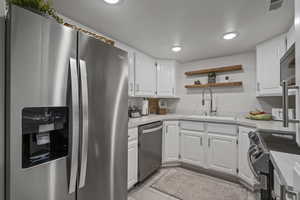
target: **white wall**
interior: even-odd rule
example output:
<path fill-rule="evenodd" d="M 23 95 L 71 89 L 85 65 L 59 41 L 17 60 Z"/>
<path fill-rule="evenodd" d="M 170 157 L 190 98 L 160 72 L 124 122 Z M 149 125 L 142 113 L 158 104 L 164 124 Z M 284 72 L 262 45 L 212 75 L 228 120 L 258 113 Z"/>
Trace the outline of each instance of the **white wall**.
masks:
<path fill-rule="evenodd" d="M 0 200 L 4 200 L 4 80 L 5 76 L 4 69 L 4 36 L 5 30 L 4 22 L 5 4 L 4 0 L 0 0 Z"/>
<path fill-rule="evenodd" d="M 269 112 L 271 112 L 271 106 L 280 107 L 281 99 L 279 98 L 269 98 L 257 101 L 255 88 L 256 78 L 256 55 L 254 51 L 246 53 L 230 56 L 210 59 L 202 60 L 190 63 L 179 65 L 177 69 L 177 95 L 180 96 L 180 100 L 177 105 L 176 113 L 191 114 L 202 114 L 209 107 L 203 107 L 201 103 L 202 101 L 202 89 L 187 89 L 183 86 L 187 84 L 193 84 L 194 80 L 199 80 L 203 83 L 207 83 L 207 75 L 198 75 L 189 77 L 183 74 L 187 71 L 199 70 L 200 69 L 234 65 L 241 64 L 243 65 L 243 70 L 234 72 L 222 73 L 217 76 L 217 81 L 221 82 L 225 80 L 225 76 L 229 76 L 231 81 L 243 81 L 243 87 L 235 87 L 213 88 L 215 105 L 220 115 L 233 115 L 245 113 L 256 108 L 262 108 Z M 209 99 L 207 90 L 205 94 L 205 99 Z"/>

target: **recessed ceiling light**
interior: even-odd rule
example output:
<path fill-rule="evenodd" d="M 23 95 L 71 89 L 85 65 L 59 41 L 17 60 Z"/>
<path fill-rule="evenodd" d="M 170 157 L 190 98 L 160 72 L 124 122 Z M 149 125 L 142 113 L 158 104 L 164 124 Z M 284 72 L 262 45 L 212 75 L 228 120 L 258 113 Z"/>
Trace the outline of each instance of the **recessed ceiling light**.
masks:
<path fill-rule="evenodd" d="M 238 34 L 237 32 L 228 32 L 230 33 L 225 33 L 223 36 L 224 39 L 226 40 L 230 40 L 235 38 L 239 35 Z"/>
<path fill-rule="evenodd" d="M 116 4 L 120 2 L 120 0 L 104 0 L 106 3 L 111 4 Z"/>
<path fill-rule="evenodd" d="M 173 46 L 172 49 L 173 52 L 180 52 L 182 49 L 182 47 L 180 46 Z"/>

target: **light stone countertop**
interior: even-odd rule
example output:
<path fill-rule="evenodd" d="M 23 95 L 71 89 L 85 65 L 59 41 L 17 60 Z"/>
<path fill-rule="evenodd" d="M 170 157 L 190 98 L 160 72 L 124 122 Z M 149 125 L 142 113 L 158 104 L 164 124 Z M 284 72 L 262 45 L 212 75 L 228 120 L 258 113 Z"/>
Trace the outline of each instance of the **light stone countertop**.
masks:
<path fill-rule="evenodd" d="M 293 190 L 294 186 L 293 174 L 293 170 L 296 162 L 300 163 L 300 155 L 287 153 L 280 152 L 274 151 L 270 151 L 270 158 L 274 166 L 274 168 L 277 172 L 279 176 L 281 183 L 282 184 L 286 186 L 288 190 Z"/>
<path fill-rule="evenodd" d="M 263 121 L 246 119 L 245 117 L 221 117 L 223 116 L 217 117 L 190 115 L 173 114 L 169 114 L 165 115 L 151 115 L 138 118 L 131 118 L 129 119 L 128 128 L 134 128 L 139 126 L 157 121 L 174 120 L 186 120 L 204 122 L 209 122 L 224 123 L 250 127 L 254 128 L 258 131 L 266 132 L 287 133 L 291 134 L 296 132 L 296 124 L 291 122 L 289 128 L 284 128 L 281 121 Z"/>

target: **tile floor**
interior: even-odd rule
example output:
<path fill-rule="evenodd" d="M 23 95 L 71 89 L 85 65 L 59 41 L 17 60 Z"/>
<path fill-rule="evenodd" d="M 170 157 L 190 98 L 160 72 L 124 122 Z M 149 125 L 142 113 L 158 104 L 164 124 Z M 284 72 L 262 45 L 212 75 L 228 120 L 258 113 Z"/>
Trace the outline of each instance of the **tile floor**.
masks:
<path fill-rule="evenodd" d="M 152 187 L 151 186 L 156 182 L 163 176 L 167 174 L 170 170 L 175 169 L 173 168 L 165 168 L 163 169 L 162 169 L 144 183 L 141 185 L 134 188 L 129 192 L 128 196 L 128 200 L 186 200 L 184 199 L 180 199 L 161 192 L 157 190 Z M 254 193 L 251 192 L 247 190 L 243 190 L 248 193 L 246 194 L 247 198 L 244 200 L 259 200 Z M 183 170 L 191 175 L 197 176 L 196 172 L 193 172 L 185 169 L 179 168 L 175 168 L 178 170 Z M 220 197 L 215 197 L 214 200 L 223 200 L 224 198 Z M 237 185 L 237 187 L 243 187 L 238 185 Z M 200 199 L 194 199 L 197 200 L 202 200 Z"/>

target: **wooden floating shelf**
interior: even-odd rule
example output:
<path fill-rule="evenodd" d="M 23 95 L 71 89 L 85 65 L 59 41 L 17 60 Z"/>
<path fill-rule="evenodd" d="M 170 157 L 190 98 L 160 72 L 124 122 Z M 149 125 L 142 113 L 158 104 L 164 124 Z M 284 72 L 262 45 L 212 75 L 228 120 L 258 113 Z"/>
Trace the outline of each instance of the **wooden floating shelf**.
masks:
<path fill-rule="evenodd" d="M 235 65 L 233 66 L 228 66 L 215 68 L 199 70 L 187 72 L 185 72 L 185 75 L 189 76 L 203 74 L 207 74 L 212 72 L 216 73 L 221 72 L 226 72 L 233 71 L 242 70 L 242 65 Z"/>
<path fill-rule="evenodd" d="M 222 83 L 211 83 L 207 84 L 193 85 L 186 85 L 185 88 L 201 88 L 216 87 L 227 87 L 242 86 L 242 82 L 224 82 Z"/>

